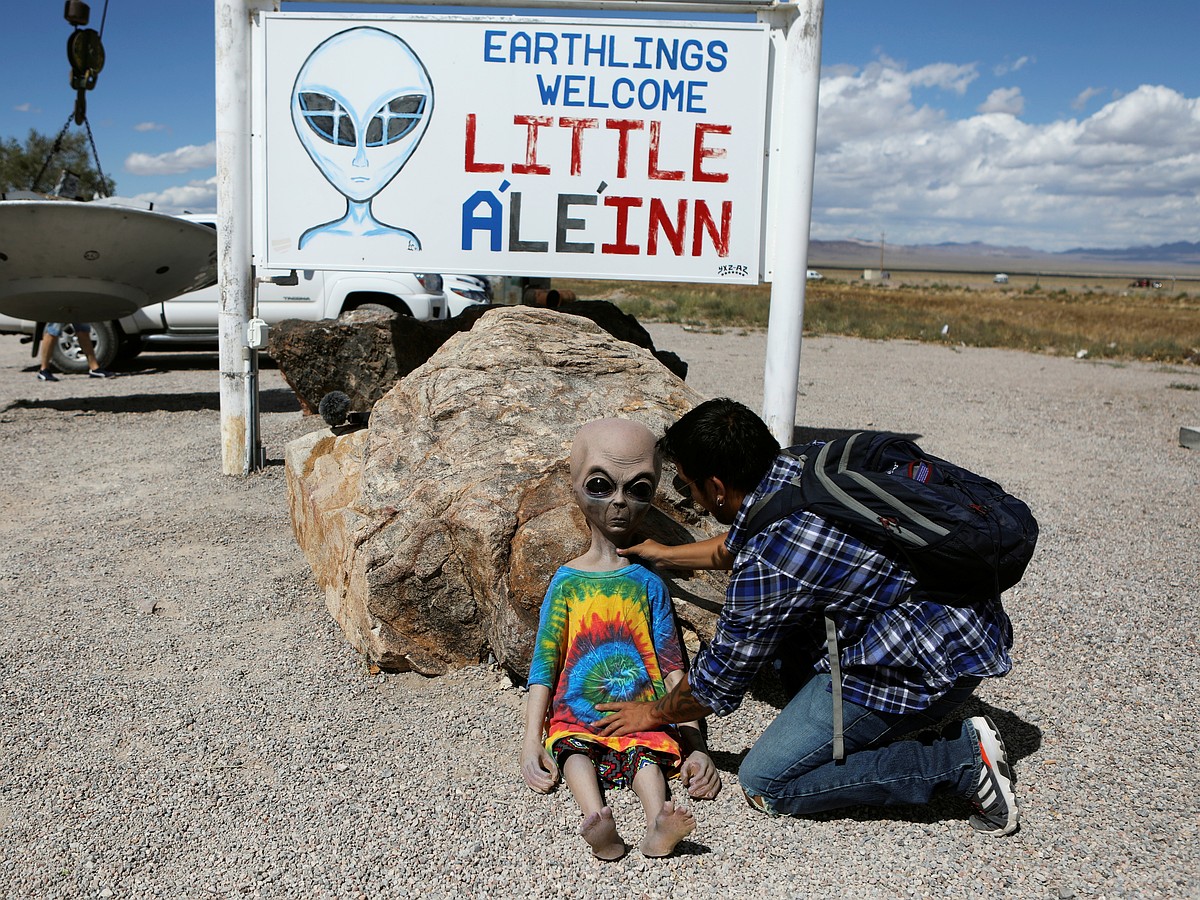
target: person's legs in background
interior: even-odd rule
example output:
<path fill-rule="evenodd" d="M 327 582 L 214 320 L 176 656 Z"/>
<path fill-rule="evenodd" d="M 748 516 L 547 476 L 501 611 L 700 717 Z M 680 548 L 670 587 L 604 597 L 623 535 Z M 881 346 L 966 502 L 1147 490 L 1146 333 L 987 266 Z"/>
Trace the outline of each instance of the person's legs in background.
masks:
<path fill-rule="evenodd" d="M 57 381 L 57 378 L 50 369 L 50 361 L 55 341 L 61 336 L 62 323 L 46 323 L 39 351 L 39 364 L 38 379 L 44 381 Z"/>
<path fill-rule="evenodd" d="M 95 355 L 93 343 L 91 339 L 91 327 L 84 323 L 75 323 L 74 328 L 80 347 L 88 362 L 89 370 L 89 377 L 98 378 L 105 378 L 112 377 L 112 373 L 100 366 Z"/>
<path fill-rule="evenodd" d="M 59 380 L 49 368 L 55 342 L 61 337 L 64 325 L 60 323 L 47 323 L 40 347 L 38 380 L 53 381 Z M 102 368 L 95 355 L 94 345 L 91 339 L 91 327 L 86 323 L 73 323 L 73 328 L 81 350 L 87 360 L 89 369 L 89 377 L 98 378 L 112 377 L 112 373 Z"/>

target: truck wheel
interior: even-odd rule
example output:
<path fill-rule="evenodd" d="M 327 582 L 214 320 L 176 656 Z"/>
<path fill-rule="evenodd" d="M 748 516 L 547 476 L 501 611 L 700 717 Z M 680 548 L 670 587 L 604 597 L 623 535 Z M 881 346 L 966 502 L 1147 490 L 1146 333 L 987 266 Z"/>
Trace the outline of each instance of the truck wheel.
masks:
<path fill-rule="evenodd" d="M 64 324 L 63 332 L 54 343 L 51 358 L 53 365 L 61 371 L 68 374 L 82 374 L 88 371 L 88 361 L 79 344 L 73 325 Z M 91 323 L 91 337 L 97 362 L 101 368 L 108 368 L 116 359 L 119 341 L 114 325 L 110 322 Z"/>

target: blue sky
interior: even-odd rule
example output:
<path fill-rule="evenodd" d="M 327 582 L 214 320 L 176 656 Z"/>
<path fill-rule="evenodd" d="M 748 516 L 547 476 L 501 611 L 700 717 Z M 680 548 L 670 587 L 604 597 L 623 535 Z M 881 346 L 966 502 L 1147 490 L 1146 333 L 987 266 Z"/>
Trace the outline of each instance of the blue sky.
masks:
<path fill-rule="evenodd" d="M 1006 3 L 953 0 L 826 0 L 812 236 L 819 239 L 857 238 L 899 244 L 975 241 L 1056 251 L 1078 246 L 1117 247 L 1200 239 L 1200 67 L 1195 58 L 1200 15 L 1198 0 L 1150 0 L 1135 7 L 1073 0 L 1012 0 Z M 107 63 L 88 99 L 88 115 L 105 173 L 116 179 L 119 194 L 153 200 L 159 210 L 210 211 L 215 203 L 213 4 L 207 0 L 107 0 L 93 0 L 91 28 L 103 26 Z M 62 0 L 24 0 L 4 5 L 5 54 L 0 55 L 0 138 L 23 140 L 30 129 L 56 135 L 72 110 Z M 349 9 L 353 7 L 284 3 L 284 10 Z"/>

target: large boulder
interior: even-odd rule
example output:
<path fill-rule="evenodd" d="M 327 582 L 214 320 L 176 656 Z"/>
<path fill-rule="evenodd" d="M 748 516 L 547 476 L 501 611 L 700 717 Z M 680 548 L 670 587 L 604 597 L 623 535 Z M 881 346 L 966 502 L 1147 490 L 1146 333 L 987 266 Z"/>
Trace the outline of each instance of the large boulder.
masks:
<path fill-rule="evenodd" d="M 569 449 L 579 425 L 608 415 L 636 419 L 658 433 L 702 399 L 647 351 L 616 339 L 588 320 L 532 307 L 499 307 L 484 314 L 472 330 L 453 336 L 423 365 L 403 378 L 375 404 L 368 429 L 337 435 L 326 429 L 288 444 L 286 466 L 293 528 L 333 614 L 353 645 L 385 668 L 438 674 L 492 655 L 520 678 L 527 673 L 542 597 L 554 569 L 586 548 L 589 533 L 570 492 Z M 670 580 L 686 633 L 709 634 L 724 578 L 703 573 Z M 646 535 L 673 543 L 709 536 L 717 525 L 677 506 L 663 489 L 643 528 Z"/>
<path fill-rule="evenodd" d="M 421 321 L 377 308 L 352 311 L 334 320 L 286 320 L 271 327 L 267 353 L 274 360 L 307 415 L 317 411 L 322 397 L 332 391 L 341 391 L 350 398 L 350 410 L 366 413 L 398 380 L 424 363 L 451 336 L 470 329 L 483 314 L 496 306 L 477 305 L 448 320 Z M 688 367 L 674 352 L 656 350 L 648 333 L 635 318 L 609 301 L 579 301 L 562 304 L 557 312 L 587 318 L 615 337 L 652 351 L 662 364 L 683 379 Z"/>

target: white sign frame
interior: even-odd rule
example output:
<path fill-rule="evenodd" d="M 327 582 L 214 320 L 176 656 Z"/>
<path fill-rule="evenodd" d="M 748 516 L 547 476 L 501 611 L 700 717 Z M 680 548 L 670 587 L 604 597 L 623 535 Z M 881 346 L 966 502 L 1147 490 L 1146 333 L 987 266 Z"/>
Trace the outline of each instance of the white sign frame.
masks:
<path fill-rule="evenodd" d="M 261 268 L 470 272 L 499 275 L 741 283 L 762 283 L 765 267 L 764 147 L 767 140 L 770 29 L 760 22 L 685 22 L 651 19 L 385 14 L 353 15 L 266 13 L 254 31 L 254 259 Z M 388 98 L 404 93 L 423 106 L 416 147 L 409 147 L 408 120 L 386 115 Z M 389 120 L 398 137 L 390 144 L 374 136 Z M 334 120 L 345 134 L 329 133 Z"/>

